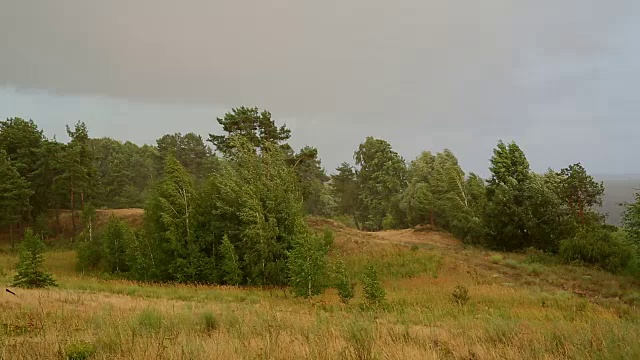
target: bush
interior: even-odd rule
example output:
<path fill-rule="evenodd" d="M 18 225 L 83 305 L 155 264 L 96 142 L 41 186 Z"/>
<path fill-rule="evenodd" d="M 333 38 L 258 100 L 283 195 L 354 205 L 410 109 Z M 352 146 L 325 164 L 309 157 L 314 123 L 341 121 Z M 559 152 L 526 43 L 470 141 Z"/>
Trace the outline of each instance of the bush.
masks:
<path fill-rule="evenodd" d="M 580 262 L 595 265 L 612 272 L 619 272 L 626 268 L 634 256 L 635 248 L 622 238 L 609 231 L 601 229 L 582 230 L 573 238 L 561 241 L 559 255 L 564 261 L 569 263 Z"/>
<path fill-rule="evenodd" d="M 355 296 L 355 284 L 350 281 L 346 268 L 344 261 L 342 259 L 338 259 L 334 265 L 335 288 L 336 288 L 340 297 L 342 302 L 346 304 Z"/>
<path fill-rule="evenodd" d="M 469 300 L 470 299 L 468 289 L 462 285 L 458 285 L 452 293 L 452 301 L 456 304 L 462 306 L 466 304 Z"/>
<path fill-rule="evenodd" d="M 378 305 L 385 301 L 386 293 L 379 280 L 376 268 L 370 264 L 366 267 L 363 279 L 364 291 L 365 297 L 368 303 L 372 305 Z"/>
<path fill-rule="evenodd" d="M 290 283 L 296 296 L 309 297 L 321 294 L 328 284 L 327 277 L 327 249 L 323 240 L 320 236 L 308 233 L 300 238 L 295 240 L 293 246 L 292 250 L 288 252 L 288 272 Z"/>
<path fill-rule="evenodd" d="M 95 238 L 91 241 L 86 241 L 79 244 L 77 250 L 77 255 L 78 261 L 76 265 L 77 271 L 83 272 L 89 270 L 93 270 L 98 269 L 102 261 L 103 255 L 102 243 L 99 239 Z"/>
<path fill-rule="evenodd" d="M 201 314 L 202 324 L 203 330 L 206 332 L 212 332 L 218 330 L 220 326 L 220 322 L 219 321 L 212 312 L 206 311 Z"/>
<path fill-rule="evenodd" d="M 65 351 L 67 360 L 85 360 L 91 358 L 95 352 L 95 348 L 92 344 L 82 341 L 84 342 L 72 343 L 67 346 Z"/>
<path fill-rule="evenodd" d="M 127 261 L 127 250 L 134 240 L 133 232 L 125 222 L 113 215 L 108 220 L 105 230 L 100 236 L 102 240 L 103 252 L 103 259 L 106 271 L 113 273 L 117 273 L 128 272 L 129 268 Z"/>
<path fill-rule="evenodd" d="M 19 262 L 17 266 L 17 273 L 14 278 L 13 286 L 28 288 L 39 288 L 51 286 L 58 286 L 49 273 L 44 272 L 43 268 L 44 258 L 43 254 L 45 247 L 43 240 L 36 236 L 31 229 L 27 229 L 24 236 L 20 249 Z"/>

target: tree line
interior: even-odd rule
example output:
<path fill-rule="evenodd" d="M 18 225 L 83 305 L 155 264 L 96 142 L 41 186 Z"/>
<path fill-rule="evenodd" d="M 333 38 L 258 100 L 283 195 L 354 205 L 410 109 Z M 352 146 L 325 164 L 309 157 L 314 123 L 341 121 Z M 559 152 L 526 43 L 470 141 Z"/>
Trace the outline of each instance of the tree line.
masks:
<path fill-rule="evenodd" d="M 296 152 L 288 143 L 292 132 L 284 126 L 277 126 L 269 112 L 240 106 L 217 120 L 223 132 L 209 135 L 207 141 L 197 134 L 169 134 L 158 139 L 155 145 L 139 145 L 107 138 L 91 138 L 84 122 L 67 128 L 69 143 L 46 138 L 33 121 L 15 118 L 0 122 L 0 226 L 12 227 L 19 223 L 34 225 L 51 214 L 59 218 L 60 208 L 83 214 L 78 222 L 73 215 L 73 234 L 83 239 L 79 247 L 81 269 L 97 268 L 141 280 L 262 285 L 298 284 L 301 293 L 314 294 L 322 281 L 317 272 L 325 270 L 330 235 L 314 233 L 303 219 L 309 215 L 347 219 L 361 230 L 371 231 L 426 226 L 448 231 L 467 243 L 507 251 L 534 249 L 554 254 L 569 262 L 590 263 L 615 272 L 637 267 L 640 222 L 639 203 L 628 205 L 623 229 L 608 226 L 594 208 L 601 204 L 604 188 L 579 163 L 540 174 L 532 171 L 523 151 L 515 143 L 498 143 L 492 154 L 489 179 L 464 171 L 450 149 L 435 153 L 426 151 L 408 163 L 385 140 L 368 137 L 355 150 L 352 163 L 344 161 L 331 176 L 322 168 L 317 149 L 307 146 Z M 115 218 L 95 237 L 91 226 L 95 207 L 117 208 L 145 207 L 144 228 L 134 231 Z"/>

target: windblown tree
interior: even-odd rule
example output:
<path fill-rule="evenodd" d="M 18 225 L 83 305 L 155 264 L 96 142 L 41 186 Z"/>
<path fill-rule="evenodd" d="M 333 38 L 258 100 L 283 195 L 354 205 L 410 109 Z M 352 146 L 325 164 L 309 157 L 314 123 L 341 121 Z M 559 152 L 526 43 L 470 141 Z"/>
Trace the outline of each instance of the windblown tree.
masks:
<path fill-rule="evenodd" d="M 0 149 L 0 227 L 9 226 L 12 248 L 14 247 L 13 232 L 13 225 L 21 219 L 21 215 L 29 210 L 29 199 L 33 192 L 30 188 L 28 181 L 21 176 L 18 171 L 9 160 L 5 151 Z"/>
<path fill-rule="evenodd" d="M 489 238 L 495 247 L 510 250 L 521 249 L 530 245 L 529 212 L 527 198 L 527 187 L 531 179 L 531 174 L 529 163 L 521 149 L 514 142 L 507 144 L 500 141 L 494 150 L 490 168 L 492 175 L 488 181 L 487 190 L 487 196 L 489 203 L 485 218 L 489 233 Z"/>
<path fill-rule="evenodd" d="M 164 176 L 152 194 L 145 212 L 145 222 L 148 234 L 153 240 L 155 244 L 153 247 L 160 264 L 164 266 L 160 275 L 163 280 L 176 280 L 182 282 L 209 282 L 213 278 L 211 266 L 202 255 L 193 230 L 194 226 L 194 204 L 196 200 L 196 194 L 191 177 L 181 164 L 173 157 L 169 156 L 165 162 Z"/>
<path fill-rule="evenodd" d="M 312 147 L 306 146 L 287 161 L 293 168 L 297 177 L 299 186 L 303 199 L 305 212 L 312 215 L 327 216 L 331 215 L 334 206 L 328 193 L 329 189 L 325 184 L 329 179 L 321 165 L 317 149 Z"/>
<path fill-rule="evenodd" d="M 247 142 L 255 149 L 264 150 L 267 145 L 271 147 L 275 146 L 288 151 L 292 151 L 290 147 L 286 142 L 291 136 L 291 131 L 285 126 L 277 127 L 275 123 L 272 119 L 271 113 L 265 110 L 260 112 L 257 107 L 241 107 L 233 109 L 222 118 L 217 118 L 218 123 L 221 125 L 225 134 L 221 135 L 210 134 L 209 140 L 215 147 L 219 151 L 223 154 L 230 155 L 237 146 L 237 142 L 232 139 L 237 138 L 242 138 Z"/>
<path fill-rule="evenodd" d="M 387 141 L 368 137 L 359 147 L 354 156 L 356 164 L 359 168 L 357 178 L 359 191 L 359 208 L 358 212 L 359 222 L 365 230 L 383 230 L 383 221 L 389 216 L 393 216 L 399 207 L 402 193 L 406 187 L 406 168 L 404 160 L 395 152 Z M 404 221 L 396 217 L 396 221 Z"/>
<path fill-rule="evenodd" d="M 157 140 L 157 147 L 159 156 L 163 159 L 172 156 L 179 161 L 182 166 L 196 179 L 204 180 L 214 169 L 216 160 L 212 150 L 206 144 L 201 136 L 193 133 L 188 133 L 184 135 L 179 133 L 165 135 Z"/>
<path fill-rule="evenodd" d="M 630 204 L 626 204 L 626 209 L 623 216 L 623 229 L 627 232 L 629 239 L 635 243 L 636 245 L 640 246 L 640 193 L 635 193 L 635 202 Z"/>
<path fill-rule="evenodd" d="M 355 171 L 353 167 L 345 162 L 336 169 L 337 173 L 331 176 L 331 193 L 336 202 L 336 210 L 339 215 L 347 215 L 353 217 L 357 227 L 360 228 L 357 217 L 359 190 Z"/>
<path fill-rule="evenodd" d="M 576 219 L 580 224 L 585 225 L 589 217 L 587 213 L 590 212 L 594 215 L 592 208 L 595 206 L 601 206 L 604 193 L 604 185 L 595 181 L 592 176 L 588 174 L 584 167 L 580 163 L 576 163 L 560 171 L 561 180 L 561 195 Z"/>
<path fill-rule="evenodd" d="M 293 241 L 307 235 L 308 229 L 304 219 L 302 201 L 294 171 L 287 163 L 287 154 L 277 148 L 276 144 L 265 144 L 262 152 L 256 154 L 254 144 L 242 138 L 234 138 L 235 143 L 229 146 L 236 150 L 222 162 L 221 168 L 207 181 L 202 197 L 207 201 L 202 201 L 199 207 L 199 233 L 204 235 L 214 232 L 214 242 L 212 246 L 216 254 L 215 262 L 219 263 L 220 244 L 225 234 L 236 249 L 244 279 L 248 285 L 284 285 L 288 283 L 287 272 L 287 253 L 292 247 Z"/>

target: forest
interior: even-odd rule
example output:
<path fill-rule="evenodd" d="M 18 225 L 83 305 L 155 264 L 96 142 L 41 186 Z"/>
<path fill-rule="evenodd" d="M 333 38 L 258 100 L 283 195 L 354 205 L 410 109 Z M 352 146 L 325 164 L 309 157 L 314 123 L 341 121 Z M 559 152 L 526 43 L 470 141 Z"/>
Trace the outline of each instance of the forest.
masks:
<path fill-rule="evenodd" d="M 244 285 L 294 285 L 303 296 L 317 295 L 325 285 L 326 254 L 331 241 L 332 233 L 313 231 L 304 220 L 308 216 L 332 218 L 367 232 L 422 227 L 443 230 L 472 246 L 511 252 L 534 250 L 553 255 L 565 262 L 585 264 L 617 273 L 640 274 L 640 203 L 628 204 L 622 227 L 610 226 L 594 209 L 601 204 L 605 188 L 579 163 L 540 174 L 532 172 L 526 157 L 516 143 L 498 142 L 491 156 L 490 179 L 463 171 L 451 150 L 426 151 L 408 163 L 383 139 L 368 137 L 354 150 L 352 162 L 343 162 L 331 175 L 322 167 L 318 151 L 310 145 L 296 151 L 288 143 L 292 132 L 284 126 L 278 126 L 269 112 L 249 107 L 238 107 L 217 119 L 223 131 L 206 138 L 193 133 L 164 135 L 153 145 L 140 145 L 108 138 L 92 138 L 83 121 L 66 127 L 70 140 L 67 144 L 45 136 L 34 121 L 14 117 L 0 122 L 0 226 L 9 229 L 12 245 L 28 228 L 43 239 L 60 236 L 60 212 L 71 211 L 73 227 L 70 241 L 78 250 L 78 269 L 93 269 L 141 281 Z M 115 218 L 101 231 L 93 230 L 96 209 L 145 208 L 144 225 L 136 230 Z"/>
<path fill-rule="evenodd" d="M 490 155 L 490 177 L 464 172 L 452 150 L 427 150 L 407 162 L 383 139 L 368 137 L 355 147 L 353 156 L 329 173 L 323 167 L 316 147 L 291 148 L 291 131 L 257 108 L 239 106 L 216 120 L 222 130 L 204 137 L 194 133 L 165 135 L 149 146 L 107 138 L 93 138 L 83 121 L 67 126 L 68 142 L 47 137 L 34 121 L 14 117 L 0 122 L 0 281 L 7 285 L 0 297 L 0 359 L 292 359 L 591 359 L 640 357 L 637 335 L 640 319 L 640 194 L 626 206 L 620 226 L 609 225 L 598 211 L 606 188 L 579 163 L 540 174 L 532 171 L 523 150 L 513 142 L 498 142 Z"/>

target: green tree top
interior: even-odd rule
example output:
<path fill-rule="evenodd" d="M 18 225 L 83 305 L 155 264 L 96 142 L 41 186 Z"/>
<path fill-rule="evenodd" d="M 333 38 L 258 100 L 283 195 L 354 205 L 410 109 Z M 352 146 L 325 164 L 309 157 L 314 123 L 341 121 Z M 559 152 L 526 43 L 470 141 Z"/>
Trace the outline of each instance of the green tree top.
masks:
<path fill-rule="evenodd" d="M 19 220 L 22 213 L 29 209 L 29 197 L 33 194 L 28 181 L 21 177 L 18 171 L 9 160 L 7 155 L 4 150 L 0 150 L 0 226 L 9 225 Z"/>
<path fill-rule="evenodd" d="M 233 109 L 222 118 L 217 118 L 217 120 L 226 134 L 220 135 L 210 134 L 209 141 L 215 146 L 217 150 L 224 154 L 230 154 L 236 148 L 236 144 L 230 140 L 235 137 L 241 137 L 245 139 L 256 149 L 264 150 L 266 144 L 282 145 L 291 137 L 290 130 L 285 126 L 277 127 L 271 117 L 271 113 L 265 110 L 260 112 L 257 107 L 250 108 L 246 107 L 240 107 Z"/>

